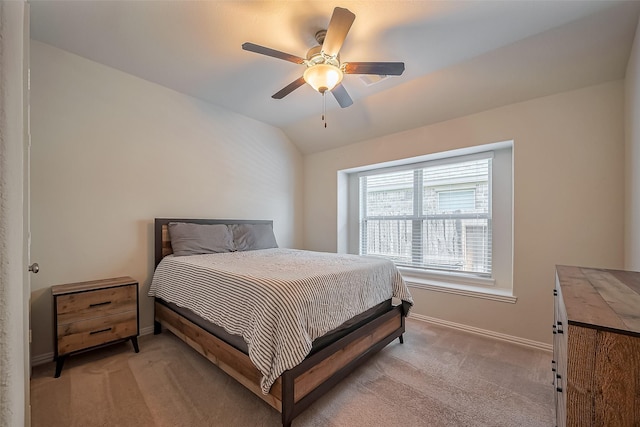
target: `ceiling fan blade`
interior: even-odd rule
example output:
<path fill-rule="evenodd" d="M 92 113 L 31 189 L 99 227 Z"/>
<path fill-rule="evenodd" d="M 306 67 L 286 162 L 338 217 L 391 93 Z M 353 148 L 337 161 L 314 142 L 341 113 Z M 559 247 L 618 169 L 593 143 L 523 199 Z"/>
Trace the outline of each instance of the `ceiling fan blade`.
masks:
<path fill-rule="evenodd" d="M 344 64 L 344 72 L 347 74 L 365 74 L 388 75 L 400 75 L 404 72 L 405 66 L 403 62 L 350 62 Z"/>
<path fill-rule="evenodd" d="M 346 37 L 349 30 L 355 19 L 355 14 L 344 8 L 336 7 L 333 12 L 325 37 L 322 47 L 322 51 L 326 54 L 332 56 L 336 56 L 338 53 Z"/>
<path fill-rule="evenodd" d="M 281 99 L 292 92 L 296 89 L 305 84 L 305 81 L 303 77 L 300 77 L 300 78 L 291 83 L 272 96 L 272 98 L 277 99 Z"/>
<path fill-rule="evenodd" d="M 242 49 L 253 52 L 281 59 L 292 62 L 297 64 L 301 64 L 304 62 L 303 58 L 269 48 L 254 44 L 255 43 L 246 42 L 242 44 Z"/>
<path fill-rule="evenodd" d="M 342 84 L 339 84 L 331 91 L 341 108 L 345 108 L 353 104 L 353 100 L 352 99 Z"/>

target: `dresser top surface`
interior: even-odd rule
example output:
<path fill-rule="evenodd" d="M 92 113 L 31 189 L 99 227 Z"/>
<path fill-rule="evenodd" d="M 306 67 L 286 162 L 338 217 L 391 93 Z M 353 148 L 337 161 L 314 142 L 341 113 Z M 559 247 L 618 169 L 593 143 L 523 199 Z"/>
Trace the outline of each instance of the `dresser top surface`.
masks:
<path fill-rule="evenodd" d="M 127 285 L 136 284 L 136 280 L 128 276 L 120 277 L 105 279 L 73 283 L 57 285 L 51 287 L 52 294 L 54 296 L 77 292 L 81 292 Z"/>
<path fill-rule="evenodd" d="M 591 327 L 614 330 L 635 335 L 640 335 L 640 272 L 565 266 L 556 266 L 558 283 L 560 287 L 567 314 L 569 324 L 580 324 Z"/>

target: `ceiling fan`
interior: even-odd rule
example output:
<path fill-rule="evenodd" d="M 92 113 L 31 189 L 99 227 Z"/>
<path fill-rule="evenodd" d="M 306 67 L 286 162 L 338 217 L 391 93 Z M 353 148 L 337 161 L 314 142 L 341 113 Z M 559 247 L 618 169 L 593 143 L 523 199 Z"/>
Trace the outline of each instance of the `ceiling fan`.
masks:
<path fill-rule="evenodd" d="M 353 101 L 341 82 L 344 74 L 373 74 L 385 76 L 390 75 L 401 75 L 404 71 L 404 62 L 340 62 L 339 51 L 343 44 L 349 30 L 355 19 L 355 14 L 345 8 L 335 7 L 327 30 L 320 30 L 314 35 L 318 45 L 311 48 L 305 58 L 247 42 L 242 45 L 242 49 L 299 64 L 303 64 L 307 67 L 302 76 L 273 95 L 273 99 L 281 99 L 306 83 L 310 84 L 315 90 L 323 94 L 328 90 L 332 93 L 340 106 L 344 108 L 350 106 Z"/>

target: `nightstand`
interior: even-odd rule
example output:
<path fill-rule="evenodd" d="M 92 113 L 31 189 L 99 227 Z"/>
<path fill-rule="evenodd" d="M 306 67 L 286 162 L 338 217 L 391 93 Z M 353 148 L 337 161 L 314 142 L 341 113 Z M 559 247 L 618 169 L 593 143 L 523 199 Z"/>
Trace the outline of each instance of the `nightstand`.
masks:
<path fill-rule="evenodd" d="M 72 354 L 109 344 L 130 339 L 136 353 L 139 352 L 137 338 L 139 331 L 138 282 L 129 276 L 107 279 L 51 286 L 54 305 L 54 324 L 56 368 L 55 377 L 59 377 L 66 357 Z"/>

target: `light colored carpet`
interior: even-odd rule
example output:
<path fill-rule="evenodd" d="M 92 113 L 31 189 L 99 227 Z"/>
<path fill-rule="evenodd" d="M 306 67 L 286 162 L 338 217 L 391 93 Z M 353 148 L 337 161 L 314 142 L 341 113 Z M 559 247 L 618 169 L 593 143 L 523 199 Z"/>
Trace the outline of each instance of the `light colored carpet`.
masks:
<path fill-rule="evenodd" d="M 424 323 L 408 318 L 404 344 L 394 341 L 294 420 L 293 427 L 454 426 L 528 427 L 553 425 L 553 393 L 549 353 Z M 61 378 L 53 379 L 54 363 L 34 367 L 31 383 L 32 427 L 79 426 L 281 426 L 279 414 L 166 330 L 161 335 L 140 337 L 140 353 L 134 353 L 129 342 L 67 358 Z"/>

